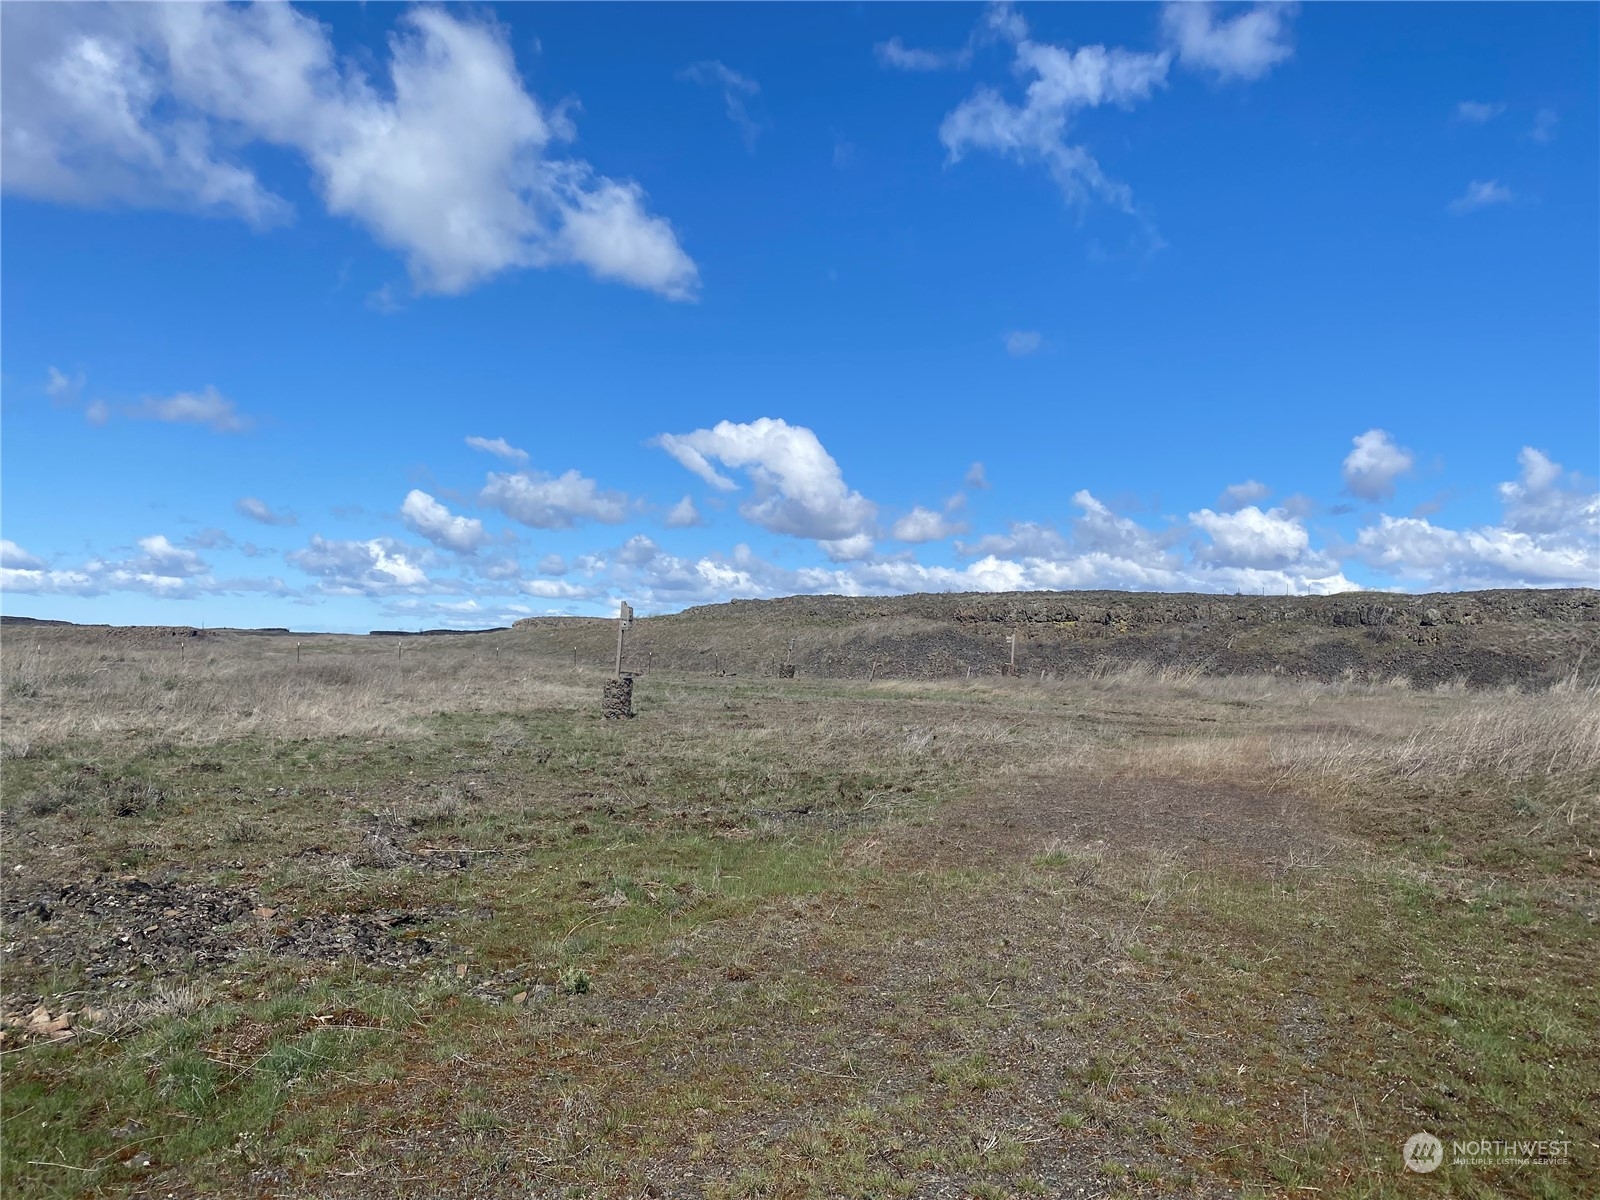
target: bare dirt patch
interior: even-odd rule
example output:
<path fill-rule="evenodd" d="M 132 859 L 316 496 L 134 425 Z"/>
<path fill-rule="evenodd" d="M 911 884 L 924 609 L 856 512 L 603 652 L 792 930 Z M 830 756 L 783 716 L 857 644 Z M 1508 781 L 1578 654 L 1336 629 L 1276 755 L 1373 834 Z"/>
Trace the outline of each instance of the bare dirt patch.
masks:
<path fill-rule="evenodd" d="M 971 797 L 945 806 L 930 823 L 905 829 L 893 839 L 887 855 L 902 863 L 921 862 L 936 866 L 976 866 L 1030 860 L 1057 850 L 1081 851 L 1091 847 L 1170 853 L 1194 865 L 1234 865 L 1273 871 L 1328 858 L 1340 844 L 1300 799 L 1230 785 L 1202 784 L 1168 779 L 1088 775 L 1071 779 L 1035 777 L 1007 783 L 1005 789 L 980 789 Z"/>

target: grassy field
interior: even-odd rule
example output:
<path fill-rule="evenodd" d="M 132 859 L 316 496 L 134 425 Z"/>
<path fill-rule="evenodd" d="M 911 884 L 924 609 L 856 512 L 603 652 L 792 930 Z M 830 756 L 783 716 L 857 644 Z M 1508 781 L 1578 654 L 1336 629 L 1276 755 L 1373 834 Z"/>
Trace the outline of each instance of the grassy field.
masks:
<path fill-rule="evenodd" d="M 3 1188 L 6 1195 L 825 1197 L 1593 1195 L 1600 1169 L 1600 691 L 1576 680 L 1534 692 L 1200 675 L 1126 665 L 1056 679 L 875 682 L 653 672 L 639 678 L 633 722 L 599 719 L 600 671 L 574 667 L 523 631 L 440 639 L 172 638 L 45 628 L 7 633 L 3 663 L 4 925 Z M 1567 1142 L 1558 1159 L 1402 1170 L 1401 1143 L 1420 1130 L 1453 1139 Z"/>

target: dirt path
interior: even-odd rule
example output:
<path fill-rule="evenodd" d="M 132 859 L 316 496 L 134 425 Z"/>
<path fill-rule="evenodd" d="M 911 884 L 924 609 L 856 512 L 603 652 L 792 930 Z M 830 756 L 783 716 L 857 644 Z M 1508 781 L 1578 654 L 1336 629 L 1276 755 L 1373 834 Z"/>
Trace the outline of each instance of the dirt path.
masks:
<path fill-rule="evenodd" d="M 1154 852 L 1174 856 L 1194 867 L 1228 865 L 1277 873 L 1298 865 L 1319 862 L 1338 852 L 1340 842 L 1307 803 L 1295 797 L 1168 779 L 1088 774 L 1070 779 L 1031 777 L 945 805 L 926 823 L 885 835 L 885 861 L 898 867 L 981 867 L 1028 862 L 1053 852 Z"/>

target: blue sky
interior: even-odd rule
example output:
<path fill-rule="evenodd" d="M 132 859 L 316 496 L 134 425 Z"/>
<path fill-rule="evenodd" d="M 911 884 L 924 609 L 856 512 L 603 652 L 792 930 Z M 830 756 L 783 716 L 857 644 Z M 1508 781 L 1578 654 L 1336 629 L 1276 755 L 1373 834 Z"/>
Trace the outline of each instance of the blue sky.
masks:
<path fill-rule="evenodd" d="M 493 624 L 544 612 L 664 611 L 737 596 L 1090 587 L 1268 593 L 1600 584 L 1600 79 L 1600 10 L 1591 5 L 749 5 L 118 7 L 11 4 L 3 20 L 3 600 L 5 612 L 77 620 L 336 629 Z"/>

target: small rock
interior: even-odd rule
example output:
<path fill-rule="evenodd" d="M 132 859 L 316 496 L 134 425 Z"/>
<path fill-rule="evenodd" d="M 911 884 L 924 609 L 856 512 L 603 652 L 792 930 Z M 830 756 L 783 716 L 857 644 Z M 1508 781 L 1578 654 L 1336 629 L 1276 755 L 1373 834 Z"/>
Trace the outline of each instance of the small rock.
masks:
<path fill-rule="evenodd" d="M 518 993 L 512 997 L 512 1003 L 519 1006 L 524 1005 L 527 1001 L 529 997 L 529 993 L 525 991 Z"/>

